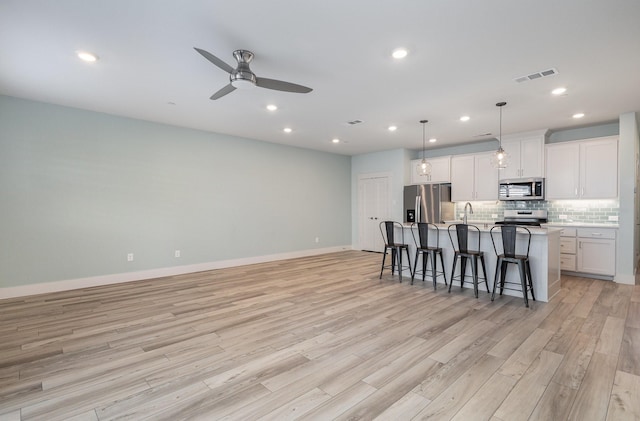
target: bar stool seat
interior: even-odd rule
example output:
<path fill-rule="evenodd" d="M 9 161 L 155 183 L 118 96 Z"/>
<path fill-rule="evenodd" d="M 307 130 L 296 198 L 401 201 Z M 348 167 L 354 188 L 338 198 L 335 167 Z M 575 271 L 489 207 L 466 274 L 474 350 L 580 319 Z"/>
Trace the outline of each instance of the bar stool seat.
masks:
<path fill-rule="evenodd" d="M 402 272 L 404 269 L 408 269 L 413 279 L 412 267 L 408 250 L 408 244 L 405 243 L 404 238 L 404 226 L 398 222 L 392 221 L 382 221 L 379 226 L 385 245 L 383 259 L 379 278 L 381 279 L 385 268 L 391 268 L 393 276 L 397 264 L 400 283 L 402 281 Z M 386 257 L 389 250 L 391 251 L 391 265 L 385 266 Z M 400 234 L 400 242 L 396 242 L 395 235 L 395 230 L 399 230 Z M 402 258 L 402 254 L 403 250 L 407 258 L 407 265 L 403 265 Z"/>
<path fill-rule="evenodd" d="M 414 264 L 411 285 L 414 281 L 414 278 L 418 272 L 417 266 L 419 256 L 422 256 L 422 269 L 419 273 L 421 272 L 423 284 L 427 270 L 428 262 L 431 261 L 431 274 L 433 282 L 433 287 L 436 291 L 436 280 L 438 276 L 442 276 L 446 286 L 447 284 L 446 273 L 445 275 L 444 266 L 442 250 L 439 246 L 439 229 L 435 224 L 418 222 L 417 227 L 418 239 L 416 236 L 413 223 L 411 232 L 416 246 L 416 251 L 414 259 Z M 434 246 L 429 245 L 429 230 L 430 228 L 435 230 L 436 241 Z M 441 271 L 437 271 L 437 261 L 436 256 L 439 256 Z"/>
<path fill-rule="evenodd" d="M 478 227 L 474 225 L 464 224 L 451 224 L 447 230 L 453 248 L 455 252 L 449 287 L 449 292 L 451 292 L 451 288 L 455 280 L 459 279 L 461 288 L 462 288 L 464 283 L 470 281 L 465 281 L 466 267 L 467 260 L 471 260 L 472 282 L 475 296 L 478 299 L 478 285 L 480 279 L 484 280 L 487 293 L 489 293 L 484 255 L 480 248 L 480 231 Z M 469 249 L 469 235 L 470 231 L 477 234 L 476 250 Z M 457 262 L 460 258 L 460 276 L 454 277 Z M 484 277 L 480 277 L 478 273 L 478 261 L 480 261 Z M 456 231 L 456 241 L 455 243 L 452 234 L 452 229 Z"/>
<path fill-rule="evenodd" d="M 531 240 L 531 233 L 528 228 L 514 225 L 505 225 L 501 226 L 495 226 L 490 230 L 490 234 L 494 249 L 497 257 L 496 270 L 491 301 L 495 299 L 496 288 L 500 280 L 500 296 L 505 289 L 519 291 L 523 293 L 524 300 L 526 307 L 529 307 L 528 296 L 530 290 L 533 301 L 535 300 L 529 257 L 529 252 Z M 520 282 L 510 282 L 506 281 L 506 276 L 509 263 L 517 265 L 519 270 Z M 527 238 L 526 254 L 519 254 L 516 252 L 517 238 L 518 233 L 519 233 Z M 503 252 L 499 254 L 494 235 L 494 230 L 500 230 L 501 247 Z M 506 285 L 519 285 L 519 288 L 511 288 Z"/>

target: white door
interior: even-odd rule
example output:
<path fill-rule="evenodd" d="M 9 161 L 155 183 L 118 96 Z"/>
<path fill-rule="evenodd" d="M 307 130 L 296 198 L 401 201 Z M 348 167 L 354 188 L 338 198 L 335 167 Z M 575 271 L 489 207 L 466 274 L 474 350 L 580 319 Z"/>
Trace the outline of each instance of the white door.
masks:
<path fill-rule="evenodd" d="M 379 227 L 379 223 L 389 218 L 390 212 L 389 194 L 390 176 L 386 175 L 382 175 L 378 176 L 374 175 L 368 176 L 364 175 L 359 180 L 358 187 L 359 231 L 358 235 L 359 239 L 359 248 L 363 250 L 382 252 L 384 249 L 384 244 Z"/>

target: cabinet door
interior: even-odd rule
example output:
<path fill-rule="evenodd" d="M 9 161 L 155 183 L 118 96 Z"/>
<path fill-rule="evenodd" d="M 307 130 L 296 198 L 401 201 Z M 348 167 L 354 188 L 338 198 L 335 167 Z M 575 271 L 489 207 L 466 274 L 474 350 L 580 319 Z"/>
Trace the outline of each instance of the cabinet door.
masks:
<path fill-rule="evenodd" d="M 520 140 L 520 160 L 521 166 L 520 177 L 526 178 L 539 177 L 544 177 L 544 139 L 539 137 Z"/>
<path fill-rule="evenodd" d="M 451 158 L 451 189 L 452 201 L 470 201 L 474 200 L 474 155 L 466 155 L 464 156 L 455 156 Z"/>
<path fill-rule="evenodd" d="M 580 173 L 579 168 L 580 146 L 576 143 L 568 144 L 555 144 L 546 146 L 546 199 L 550 200 L 557 199 L 577 199 L 579 196 L 579 181 Z"/>
<path fill-rule="evenodd" d="M 474 175 L 475 183 L 475 193 L 474 200 L 481 201 L 498 200 L 498 170 L 492 166 L 491 161 L 493 153 L 475 155 Z"/>
<path fill-rule="evenodd" d="M 617 188 L 618 182 L 618 161 L 617 138 L 609 138 L 601 140 L 583 142 L 581 145 L 580 166 L 580 175 L 581 185 L 580 190 L 581 198 L 588 199 L 598 199 L 615 198 L 618 194 Z"/>
<path fill-rule="evenodd" d="M 451 181 L 450 176 L 450 157 L 448 156 L 446 157 L 434 158 L 428 161 L 432 164 L 432 170 L 430 180 L 433 183 L 448 183 Z"/>
<path fill-rule="evenodd" d="M 499 170 L 499 179 L 512 179 L 521 177 L 521 144 L 519 140 L 512 140 L 510 141 L 502 141 L 503 148 L 507 153 L 510 157 L 509 163 L 506 168 Z"/>
<path fill-rule="evenodd" d="M 615 240 L 609 239 L 592 239 L 578 238 L 577 271 L 586 273 L 606 275 L 615 275 Z"/>

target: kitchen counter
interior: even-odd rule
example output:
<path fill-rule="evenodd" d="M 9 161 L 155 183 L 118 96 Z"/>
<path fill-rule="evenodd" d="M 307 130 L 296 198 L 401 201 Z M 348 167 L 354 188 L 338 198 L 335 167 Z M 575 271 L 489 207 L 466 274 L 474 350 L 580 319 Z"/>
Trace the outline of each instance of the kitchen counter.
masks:
<path fill-rule="evenodd" d="M 574 227 L 578 228 L 582 227 L 587 228 L 606 228 L 619 229 L 619 224 L 603 223 L 597 223 L 575 222 L 551 222 L 549 223 L 542 224 L 543 227 L 556 227 L 560 228 L 567 227 Z"/>
<path fill-rule="evenodd" d="M 560 239 L 561 227 L 528 227 L 532 233 L 529 256 L 536 300 L 546 302 L 560 291 Z M 490 236 L 490 230 L 494 225 L 489 223 L 475 224 L 480 230 L 481 249 L 484 253 L 489 287 L 492 290 L 497 260 Z M 438 242 L 443 251 L 444 264 L 448 282 L 450 278 L 454 252 L 447 229 L 452 224 L 437 224 L 439 232 Z M 412 228 L 411 224 L 404 224 L 404 242 L 409 245 L 409 252 L 413 266 L 416 249 L 411 230 L 417 236 L 417 225 Z M 519 275 L 516 265 L 510 265 L 507 274 L 507 281 L 519 282 Z M 518 234 L 517 244 L 519 253 L 522 246 L 526 252 L 526 235 Z M 522 297 L 522 292 L 505 290 L 503 294 Z M 470 244 L 477 243 L 477 234 L 470 233 Z M 444 286 L 444 282 L 441 276 L 436 280 Z M 410 274 L 406 270 L 402 275 L 410 278 Z M 430 238 L 430 243 L 435 246 L 435 238 Z M 458 281 L 451 292 L 460 287 Z M 482 291 L 485 283 L 481 282 L 480 291 Z M 472 284 L 464 284 L 468 288 L 472 288 Z M 452 229 L 452 233 L 455 242 L 455 234 Z M 466 271 L 470 274 L 470 268 Z M 434 228 L 430 231 L 435 233 Z M 460 265 L 457 266 L 459 272 Z"/>
<path fill-rule="evenodd" d="M 547 235 L 551 232 L 559 232 L 562 230 L 563 226 L 553 224 L 542 224 L 544 225 L 539 227 L 533 226 L 526 226 L 527 229 L 529 229 L 532 235 Z M 495 226 L 504 226 L 493 222 L 489 222 L 485 223 L 481 222 L 473 222 L 469 221 L 469 225 L 475 225 L 482 232 L 490 232 L 491 228 Z M 454 223 L 434 224 L 441 230 L 447 231 L 448 227 L 457 223 L 463 223 L 460 221 Z M 405 223 L 404 226 L 410 229 L 412 224 L 408 223 Z"/>

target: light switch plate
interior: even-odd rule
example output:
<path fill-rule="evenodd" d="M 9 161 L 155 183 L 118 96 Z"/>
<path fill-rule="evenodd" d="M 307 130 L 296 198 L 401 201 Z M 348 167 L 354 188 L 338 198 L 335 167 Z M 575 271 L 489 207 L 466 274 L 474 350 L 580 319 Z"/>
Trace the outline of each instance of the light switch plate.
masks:
<path fill-rule="evenodd" d="M 618 216 L 609 216 L 608 219 L 610 221 L 618 221 Z"/>
<path fill-rule="evenodd" d="M 567 219 L 567 215 L 559 215 L 559 219 L 561 220 L 565 220 Z"/>

